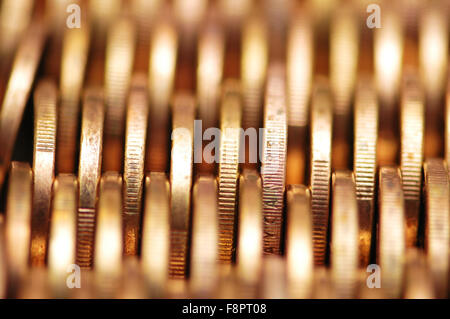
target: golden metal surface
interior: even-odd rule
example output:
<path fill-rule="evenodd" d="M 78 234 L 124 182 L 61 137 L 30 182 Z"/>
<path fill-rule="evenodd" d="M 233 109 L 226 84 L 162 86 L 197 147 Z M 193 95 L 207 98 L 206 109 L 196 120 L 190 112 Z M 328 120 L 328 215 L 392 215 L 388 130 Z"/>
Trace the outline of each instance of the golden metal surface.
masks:
<path fill-rule="evenodd" d="M 76 255 L 76 238 L 77 216 L 77 193 L 78 187 L 76 177 L 71 174 L 59 174 L 53 185 L 53 194 L 54 192 L 52 215 L 49 234 L 48 255 L 48 260 L 47 260 L 49 279 L 52 292 L 55 297 L 65 297 L 70 296 L 70 291 L 67 287 L 66 281 L 68 274 L 67 270 L 75 263 Z"/>
<path fill-rule="evenodd" d="M 128 101 L 128 106 L 126 116 L 125 149 L 124 154 L 124 187 L 123 212 L 124 234 L 124 255 L 137 255 L 139 246 L 140 238 L 141 207 L 144 177 L 144 161 L 148 119 L 148 92 L 146 75 L 139 73 L 133 76 Z"/>
<path fill-rule="evenodd" d="M 102 175 L 100 183 L 100 190 L 97 219 L 97 225 L 95 235 L 94 268 L 95 274 L 96 286 L 99 296 L 113 296 L 120 285 L 120 280 L 122 273 L 123 236 L 122 235 L 122 177 L 118 173 L 108 172 Z"/>
<path fill-rule="evenodd" d="M 322 77 L 316 82 L 313 94 L 311 108 L 311 132 L 310 169 L 311 201 L 311 207 L 313 222 L 313 239 L 314 257 L 315 265 L 322 265 L 325 263 L 326 253 L 329 212 L 330 186 L 331 170 L 332 106 L 330 91 L 328 84 Z"/>
<path fill-rule="evenodd" d="M 170 174 L 171 196 L 171 224 L 170 247 L 170 259 L 169 272 L 172 277 L 185 277 L 188 247 L 192 178 L 193 152 L 193 127 L 195 104 L 194 98 L 188 94 L 179 94 L 174 99 L 173 104 L 171 165 Z"/>
<path fill-rule="evenodd" d="M 378 105 L 376 93 L 370 77 L 366 75 L 360 77 L 355 94 L 354 117 L 354 167 L 356 194 L 358 204 L 359 218 L 359 237 L 360 265 L 364 267 L 369 264 L 374 215 L 376 176 L 377 166 L 376 162 L 377 150 L 378 122 Z"/>
<path fill-rule="evenodd" d="M 402 180 L 405 203 L 405 209 L 407 225 L 406 234 L 406 243 L 408 247 L 414 246 L 417 241 L 417 234 L 419 219 L 420 200 L 422 176 L 422 167 L 424 148 L 424 94 L 418 76 L 411 69 L 405 72 L 402 85 L 401 110 L 401 145 L 400 166 L 402 174 Z"/>
<path fill-rule="evenodd" d="M 284 218 L 283 213 L 286 170 L 287 126 L 287 116 L 285 88 L 285 73 L 283 64 L 274 64 L 269 66 L 264 110 L 264 131 L 262 151 L 262 160 L 261 171 L 263 204 L 264 254 L 280 254 L 281 250 L 281 231 Z"/>
<path fill-rule="evenodd" d="M 50 210 L 52 191 L 52 186 L 54 178 L 56 138 L 57 120 L 57 89 L 55 84 L 50 80 L 42 80 L 37 86 L 34 96 L 34 118 L 35 116 L 34 131 L 33 182 L 33 212 L 31 222 L 31 253 L 30 257 L 32 266 L 44 266 L 47 253 L 48 236 L 50 215 Z"/>
<path fill-rule="evenodd" d="M 426 256 L 431 272 L 434 283 L 435 295 L 439 298 L 443 298 L 447 297 L 448 287 L 449 282 L 448 278 L 449 274 L 450 238 L 450 191 L 449 174 L 446 162 L 440 159 L 429 159 L 424 163 L 425 217 L 425 244 Z"/>
<path fill-rule="evenodd" d="M 332 227 L 331 236 L 330 254 L 331 264 L 331 276 L 334 283 L 334 288 L 337 298 L 352 298 L 356 296 L 358 261 L 359 254 L 358 247 L 358 235 L 359 231 L 358 214 L 354 176 L 352 172 L 344 170 L 337 170 L 332 176 L 333 197 L 332 204 L 332 219 L 331 223 Z"/>
<path fill-rule="evenodd" d="M 92 266 L 93 254 L 93 248 L 95 224 L 97 195 L 97 187 L 100 179 L 102 150 L 103 125 L 104 117 L 103 94 L 100 88 L 88 88 L 84 94 L 81 129 L 80 156 L 78 173 L 79 191 L 78 206 L 77 229 L 77 264 L 84 268 L 89 268 Z"/>
<path fill-rule="evenodd" d="M 311 200 L 309 190 L 306 186 L 300 185 L 289 185 L 287 191 L 287 220 L 289 221 L 287 225 L 286 249 L 288 286 L 288 293 L 291 298 L 310 298 L 314 279 L 314 260 L 313 255 L 312 232 Z"/>
<path fill-rule="evenodd" d="M 32 172 L 28 163 L 12 162 L 10 172 L 6 211 L 6 219 L 3 228 L 5 239 L 4 253 L 8 268 L 4 268 L 9 270 L 9 279 L 13 285 L 20 285 L 27 274 L 29 267 L 31 232 L 32 200 Z"/>
<path fill-rule="evenodd" d="M 402 287 L 404 272 L 404 259 L 406 243 L 405 212 L 405 208 L 403 192 L 401 182 L 401 174 L 399 169 L 395 167 L 386 167 L 380 167 L 379 178 L 379 235 L 378 253 L 379 265 L 383 273 L 383 289 L 389 298 L 396 298 L 400 297 Z"/>
<path fill-rule="evenodd" d="M 239 82 L 230 81 L 224 84 L 224 89 L 220 115 L 221 126 L 220 149 L 220 159 L 218 173 L 218 180 L 219 234 L 219 257 L 221 261 L 227 262 L 231 262 L 234 255 L 235 243 L 235 234 L 236 224 L 238 187 L 241 131 L 242 105 L 239 86 Z"/>
<path fill-rule="evenodd" d="M 141 261 L 143 274 L 149 286 L 151 296 L 162 296 L 164 294 L 168 280 L 169 270 L 168 272 L 169 262 L 170 236 L 170 187 L 168 179 L 164 173 L 153 172 L 146 176 L 145 210 L 142 228 L 142 240 Z"/>
<path fill-rule="evenodd" d="M 45 37 L 45 33 L 44 26 L 38 22 L 34 22 L 24 36 L 19 45 L 12 65 L 12 69 L 0 111 L 0 143 L 3 147 L 0 147 L 0 188 L 3 184 L 6 172 L 9 168 L 10 161 L 23 114 L 31 89 L 43 48 Z"/>
<path fill-rule="evenodd" d="M 219 231 L 217 193 L 217 183 L 213 176 L 210 175 L 206 176 L 200 176 L 197 180 L 193 188 L 193 206 L 192 229 L 191 258 L 190 265 L 190 285 L 191 293 L 200 297 L 208 297 L 212 295 L 216 292 L 218 282 L 219 272 L 217 260 L 219 259 Z"/>

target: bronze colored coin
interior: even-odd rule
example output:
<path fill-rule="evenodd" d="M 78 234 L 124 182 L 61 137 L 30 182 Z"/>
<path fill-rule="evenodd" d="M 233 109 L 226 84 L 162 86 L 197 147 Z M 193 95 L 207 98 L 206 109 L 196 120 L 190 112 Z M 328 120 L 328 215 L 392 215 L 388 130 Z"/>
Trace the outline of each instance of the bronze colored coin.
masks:
<path fill-rule="evenodd" d="M 279 254 L 281 242 L 281 229 L 283 222 L 283 212 L 286 170 L 287 128 L 287 124 L 285 86 L 285 73 L 283 64 L 274 64 L 269 67 L 267 82 L 264 117 L 264 128 L 265 130 L 263 139 L 261 175 L 262 179 L 263 193 L 264 247 L 264 253 L 269 254 Z"/>
<path fill-rule="evenodd" d="M 248 289 L 250 294 L 254 293 L 262 274 L 263 244 L 263 224 L 261 179 L 256 170 L 245 169 L 240 176 L 239 197 L 239 225 L 237 255 L 237 276 L 243 288 L 246 290 Z"/>
<path fill-rule="evenodd" d="M 130 84 L 135 52 L 136 32 L 135 27 L 132 21 L 126 18 L 120 18 L 118 21 L 112 24 L 107 37 L 105 71 L 105 113 L 104 144 L 103 171 L 120 171 L 122 165 L 123 147 L 122 141 L 123 139 L 126 110 L 127 97 Z"/>
<path fill-rule="evenodd" d="M 69 174 L 59 174 L 56 179 L 53 186 L 53 204 L 52 217 L 50 227 L 48 251 L 48 269 L 49 279 L 54 297 L 66 297 L 70 295 L 70 289 L 68 289 L 66 282 L 68 276 L 67 269 L 75 263 L 76 255 L 77 199 L 77 185 L 76 176 Z"/>
<path fill-rule="evenodd" d="M 9 271 L 9 275 L 11 286 L 19 285 L 26 275 L 29 268 L 30 245 L 31 235 L 32 197 L 32 172 L 28 163 L 12 162 L 10 171 L 8 193 L 6 201 L 6 217 L 4 225 L 5 241 L 5 258 Z"/>
<path fill-rule="evenodd" d="M 350 139 L 351 133 L 351 105 L 355 87 L 359 50 L 359 20 L 353 6 L 345 5 L 338 7 L 335 13 L 331 16 L 330 29 L 330 86 L 333 92 L 334 99 L 333 142 L 332 164 L 334 169 L 347 169 L 350 161 L 351 151 Z"/>
<path fill-rule="evenodd" d="M 218 108 L 220 96 L 220 88 L 222 79 L 225 49 L 225 37 L 222 29 L 216 19 L 217 17 L 212 13 L 206 25 L 201 31 L 198 47 L 197 85 L 198 113 L 199 117 L 203 122 L 203 126 L 206 128 L 215 126 L 218 120 Z"/>
<path fill-rule="evenodd" d="M 192 179 L 193 151 L 193 130 L 195 106 L 195 99 L 190 95 L 181 93 L 175 96 L 173 104 L 172 144 L 171 157 L 170 182 L 171 186 L 171 221 L 170 252 L 170 261 L 169 272 L 172 277 L 183 278 L 186 274 L 186 266 L 188 251 L 189 226 L 190 222 L 190 203 Z"/>
<path fill-rule="evenodd" d="M 44 26 L 39 23 L 33 23 L 22 39 L 14 59 L 11 72 L 0 112 L 0 146 L 0 178 L 0 187 L 2 187 L 7 169 L 9 169 L 10 161 L 17 135 L 24 111 L 42 52 L 45 38 L 45 33 Z"/>
<path fill-rule="evenodd" d="M 316 265 L 324 265 L 326 254 L 329 211 L 331 164 L 332 112 L 332 103 L 330 90 L 328 84 L 324 79 L 320 78 L 317 82 L 314 90 L 311 111 L 311 167 L 310 177 L 311 193 L 311 207 L 313 219 L 313 236 L 314 260 Z"/>
<path fill-rule="evenodd" d="M 229 81 L 224 84 L 224 91 L 222 99 L 221 114 L 220 163 L 219 161 L 218 184 L 219 226 L 219 260 L 227 262 L 231 262 L 235 246 L 234 242 L 236 225 L 237 191 L 239 171 L 241 128 L 242 105 L 238 82 Z"/>
<path fill-rule="evenodd" d="M 81 130 L 80 154 L 78 174 L 79 188 L 77 227 L 77 264 L 84 269 L 92 267 L 95 224 L 97 193 L 97 188 L 101 172 L 102 142 L 104 113 L 103 94 L 100 88 L 88 88 L 84 95 Z"/>
<path fill-rule="evenodd" d="M 217 184 L 215 178 L 211 175 L 199 177 L 193 188 L 193 210 L 192 233 L 190 273 L 190 284 L 191 292 L 196 296 L 209 296 L 215 293 L 218 284 L 219 274 L 218 262 L 219 256 L 219 227 L 217 197 Z"/>
<path fill-rule="evenodd" d="M 32 17 L 34 1 L 30 0 L 15 0 L 11 1 L 3 1 L 0 8 L 0 39 L 2 39 L 2 43 L 0 50 L 1 64 L 5 63 L 9 63 L 18 45 L 18 43 L 26 31 Z"/>
<path fill-rule="evenodd" d="M 142 230 L 142 244 L 141 257 L 142 269 L 145 279 L 149 286 L 151 296 L 159 297 L 164 296 L 168 280 L 169 270 L 170 227 L 170 186 L 165 173 L 151 172 L 146 178 L 145 207 Z"/>
<path fill-rule="evenodd" d="M 262 112 L 261 107 L 263 100 L 264 84 L 266 76 L 269 50 L 267 30 L 267 26 L 262 14 L 254 13 L 244 22 L 242 37 L 241 71 L 243 102 L 243 126 L 245 130 L 250 127 L 259 128 Z"/>
<path fill-rule="evenodd" d="M 415 246 L 417 241 L 417 232 L 419 221 L 420 200 L 422 176 L 422 167 L 424 147 L 424 93 L 417 74 L 412 73 L 405 73 L 403 82 L 401 104 L 401 151 L 400 166 L 402 173 L 402 180 L 405 203 L 405 210 L 407 223 L 406 236 L 407 236 L 406 243 L 408 247 Z"/>
<path fill-rule="evenodd" d="M 401 181 L 401 174 L 399 169 L 395 167 L 381 167 L 379 174 L 379 228 L 378 257 L 379 263 L 382 273 L 382 288 L 388 298 L 397 298 L 401 295 L 404 272 L 406 238 L 405 227 L 405 212 L 403 191 Z"/>
<path fill-rule="evenodd" d="M 174 83 L 175 71 L 177 57 L 178 37 L 174 26 L 169 17 L 156 24 L 151 37 L 151 47 L 149 65 L 149 99 L 150 103 L 149 118 L 149 134 L 146 158 L 146 170 L 155 171 L 166 171 L 168 148 L 169 110 L 169 105 Z"/>
<path fill-rule="evenodd" d="M 148 93 L 147 80 L 144 74 L 138 73 L 133 76 L 129 95 L 126 122 L 124 169 L 124 196 L 123 205 L 124 241 L 124 255 L 137 255 L 139 245 L 141 214 L 141 202 L 143 190 L 145 148 L 147 131 L 148 115 Z"/>
<path fill-rule="evenodd" d="M 447 297 L 448 283 L 450 247 L 450 190 L 449 175 L 446 162 L 440 159 L 429 159 L 424 163 L 425 216 L 425 245 L 426 255 L 434 283 L 436 297 L 443 298 Z"/>
<path fill-rule="evenodd" d="M 113 296 L 120 285 L 120 279 L 122 272 L 123 239 L 122 232 L 122 178 L 118 173 L 108 172 L 102 176 L 100 184 L 100 192 L 98 209 L 97 224 L 95 236 L 95 248 L 94 265 L 96 285 L 99 296 L 106 297 Z"/>
<path fill-rule="evenodd" d="M 5 233 L 4 227 L 3 215 L 0 215 L 0 298 L 2 299 L 6 298 L 7 288 L 7 279 L 8 281 L 7 267 L 6 246 L 4 233 Z"/>
<path fill-rule="evenodd" d="M 405 285 L 403 297 L 407 299 L 432 299 L 436 297 L 434 292 L 433 279 L 430 270 L 428 261 L 423 251 L 416 248 L 409 248 L 406 254 L 406 268 Z"/>
<path fill-rule="evenodd" d="M 310 192 L 308 188 L 302 185 L 289 185 L 287 192 L 287 203 L 288 207 L 287 218 L 286 257 L 289 298 L 307 298 L 312 296 L 314 268 L 313 248 L 312 239 L 312 220 L 311 209 Z"/>
<path fill-rule="evenodd" d="M 57 169 L 58 173 L 73 173 L 76 165 L 76 156 L 78 128 L 79 107 L 82 87 L 85 73 L 89 44 L 89 30 L 86 26 L 78 29 L 67 29 L 63 37 L 61 65 L 60 86 L 60 101 L 58 117 L 58 126 L 56 155 Z"/>
<path fill-rule="evenodd" d="M 331 222 L 332 232 L 330 252 L 331 266 L 331 275 L 333 282 L 334 288 L 337 298 L 352 298 L 356 296 L 356 290 L 358 282 L 358 275 L 359 253 L 358 247 L 359 241 L 359 229 L 358 214 L 354 176 L 352 172 L 344 170 L 337 170 L 332 177 L 333 192 L 332 209 L 332 220 Z"/>
<path fill-rule="evenodd" d="M 450 76 L 449 79 L 446 96 L 445 117 L 445 159 L 447 163 L 450 163 Z"/>
<path fill-rule="evenodd" d="M 46 258 L 47 250 L 52 186 L 54 178 L 57 117 L 57 99 L 58 99 L 56 86 L 51 80 L 42 80 L 38 84 L 34 94 L 34 115 L 35 119 L 34 128 L 33 185 L 33 210 L 31 228 L 31 253 L 30 257 L 32 266 L 44 266 Z"/>
<path fill-rule="evenodd" d="M 262 298 L 271 299 L 285 299 L 287 296 L 287 281 L 286 274 L 285 261 L 283 257 L 279 255 L 271 255 L 265 257 L 263 263 L 263 272 L 261 289 L 259 294 Z"/>
<path fill-rule="evenodd" d="M 359 214 L 359 236 L 360 266 L 366 267 L 369 263 L 374 211 L 374 207 L 376 179 L 377 136 L 378 132 L 378 106 L 376 92 L 369 76 L 364 75 L 359 80 L 355 96 L 354 117 L 354 168 L 356 192 Z"/>

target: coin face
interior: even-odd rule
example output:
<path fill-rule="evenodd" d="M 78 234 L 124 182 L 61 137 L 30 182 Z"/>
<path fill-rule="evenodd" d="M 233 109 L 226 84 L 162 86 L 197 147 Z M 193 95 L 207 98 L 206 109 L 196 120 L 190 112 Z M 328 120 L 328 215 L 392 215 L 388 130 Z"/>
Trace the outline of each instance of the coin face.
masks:
<path fill-rule="evenodd" d="M 269 67 L 265 102 L 263 148 L 262 150 L 263 158 L 261 169 L 261 173 L 263 192 L 263 209 L 264 231 L 264 253 L 269 254 L 280 254 L 281 250 L 281 230 L 284 218 L 283 216 L 284 196 L 286 172 L 287 127 L 285 85 L 285 79 L 284 66 L 281 64 L 274 64 Z"/>
<path fill-rule="evenodd" d="M 380 167 L 379 178 L 379 230 L 378 253 L 379 265 L 384 274 L 383 276 L 384 280 L 383 289 L 388 297 L 393 298 L 399 298 L 402 288 L 404 270 L 404 259 L 406 243 L 405 216 L 405 208 L 403 191 L 401 181 L 401 171 L 396 167 L 387 167 Z"/>

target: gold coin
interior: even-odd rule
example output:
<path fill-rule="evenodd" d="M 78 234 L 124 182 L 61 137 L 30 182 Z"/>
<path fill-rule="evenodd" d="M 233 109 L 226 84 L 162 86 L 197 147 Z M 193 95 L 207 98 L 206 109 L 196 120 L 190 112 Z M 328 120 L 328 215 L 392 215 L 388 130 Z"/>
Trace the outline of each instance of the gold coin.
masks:
<path fill-rule="evenodd" d="M 421 188 L 422 176 L 422 169 L 424 137 L 424 94 L 417 74 L 412 73 L 405 73 L 403 82 L 401 104 L 401 151 L 400 166 L 402 173 L 402 180 L 405 203 L 405 210 L 407 223 L 406 236 L 407 236 L 406 243 L 408 247 L 416 245 L 417 239 L 417 233 L 419 218 Z"/>
<path fill-rule="evenodd" d="M 34 94 L 34 115 L 35 119 L 34 128 L 33 186 L 33 209 L 31 229 L 31 253 L 30 257 L 32 266 L 44 266 L 47 252 L 48 236 L 52 187 L 54 176 L 57 120 L 57 89 L 55 84 L 50 80 L 42 80 L 38 84 Z"/>
<path fill-rule="evenodd" d="M 262 285 L 261 290 L 259 294 L 262 298 L 269 299 L 285 299 L 287 296 L 287 289 L 286 291 L 287 283 L 286 276 L 285 261 L 283 257 L 278 255 L 271 255 L 264 258 L 263 266 Z"/>
<path fill-rule="evenodd" d="M 287 220 L 286 255 L 288 286 L 288 290 L 290 298 L 307 298 L 312 296 L 313 276 L 314 267 L 312 237 L 312 222 L 311 209 L 310 192 L 308 188 L 302 185 L 289 185 L 287 192 Z"/>
<path fill-rule="evenodd" d="M 450 77 L 449 79 L 446 96 L 445 117 L 445 159 L 447 163 L 450 163 Z"/>
<path fill-rule="evenodd" d="M 3 215 L 0 215 L 0 298 L 2 299 L 6 298 L 7 288 L 7 282 L 8 278 L 7 269 L 7 261 L 5 237 L 4 235 L 5 231 L 4 228 L 5 228 L 3 219 Z"/>
<path fill-rule="evenodd" d="M 446 162 L 440 159 L 429 159 L 424 163 L 425 216 L 425 248 L 430 269 L 433 277 L 437 298 L 443 298 L 447 297 L 449 267 L 450 245 L 450 190 L 449 175 Z"/>
<path fill-rule="evenodd" d="M 436 297 L 434 291 L 433 282 L 426 256 L 422 250 L 415 248 L 409 248 L 406 254 L 406 267 L 405 286 L 403 296 L 406 299 L 432 299 Z"/>
<path fill-rule="evenodd" d="M 211 175 L 198 177 L 193 189 L 193 200 L 192 235 L 191 251 L 190 274 L 190 284 L 191 292 L 196 296 L 208 296 L 215 295 L 218 283 L 219 270 L 217 261 L 219 257 L 219 230 L 217 196 L 217 184 L 215 178 Z"/>
<path fill-rule="evenodd" d="M 262 268 L 263 251 L 262 247 L 263 239 L 263 229 L 262 198 L 261 178 L 255 170 L 245 169 L 240 176 L 239 195 L 239 223 L 237 257 L 237 276 L 240 282 L 245 288 L 249 287 L 250 292 L 253 292 L 256 288 L 261 276 Z"/>
<path fill-rule="evenodd" d="M 147 80 L 145 74 L 138 73 L 133 76 L 129 94 L 126 121 L 125 147 L 124 166 L 124 198 L 123 202 L 124 208 L 123 212 L 124 234 L 124 255 L 137 255 L 138 251 L 140 232 L 141 210 L 141 202 L 143 190 L 144 168 L 144 162 L 148 117 L 148 95 Z"/>
<path fill-rule="evenodd" d="M 358 280 L 358 273 L 359 253 L 358 249 L 359 237 L 359 227 L 355 185 L 353 172 L 343 170 L 337 170 L 332 177 L 333 192 L 332 209 L 332 216 L 331 227 L 332 227 L 330 248 L 331 272 L 334 288 L 337 298 L 351 298 L 355 297 Z"/>
<path fill-rule="evenodd" d="M 379 146 L 378 159 L 379 165 L 393 165 L 396 161 L 398 149 L 397 130 L 398 106 L 397 108 L 398 94 L 400 89 L 403 60 L 403 28 L 401 20 L 398 14 L 394 10 L 389 8 L 383 12 L 383 27 L 375 29 L 374 34 L 374 57 L 375 81 L 380 103 L 379 120 L 380 125 L 378 142 Z"/>
<path fill-rule="evenodd" d="M 376 177 L 377 136 L 378 132 L 378 106 L 376 92 L 368 75 L 363 75 L 359 79 L 355 95 L 354 118 L 354 168 L 356 192 L 359 214 L 359 236 L 360 266 L 366 267 L 369 263 L 373 224 Z"/>
<path fill-rule="evenodd" d="M 77 264 L 83 268 L 89 268 L 92 266 L 95 223 L 95 210 L 97 198 L 97 187 L 101 172 L 102 143 L 104 114 L 103 97 L 102 89 L 96 88 L 88 88 L 84 95 L 82 115 L 79 167 L 78 172 L 79 192 L 77 226 Z"/>
<path fill-rule="evenodd" d="M 330 59 L 330 86 L 333 92 L 334 100 L 333 140 L 332 157 L 333 167 L 337 169 L 347 169 L 349 165 L 350 159 L 351 146 L 349 142 L 351 134 L 351 104 L 355 87 L 359 50 L 359 20 L 352 6 L 344 5 L 339 7 L 331 17 L 330 28 L 330 49 L 329 53 Z"/>
<path fill-rule="evenodd" d="M 313 28 L 310 17 L 306 12 L 306 8 L 302 7 L 296 9 L 291 20 L 288 28 L 287 41 L 287 55 L 286 80 L 288 115 L 288 141 L 286 165 L 286 184 L 296 184 L 305 182 L 306 152 L 307 126 L 309 115 L 309 108 L 310 92 L 312 80 L 314 59 L 314 42 Z"/>
<path fill-rule="evenodd" d="M 286 98 L 285 93 L 285 80 L 284 65 L 280 64 L 274 64 L 269 67 L 267 82 L 264 117 L 264 132 L 262 152 L 263 159 L 262 160 L 261 172 L 263 192 L 264 248 L 264 253 L 269 254 L 279 254 L 281 242 L 281 230 L 283 222 L 283 213 L 286 167 L 287 131 Z"/>
<path fill-rule="evenodd" d="M 60 101 L 58 117 L 57 147 L 56 150 L 57 171 L 60 173 L 73 173 L 76 165 L 76 146 L 78 131 L 78 124 L 80 97 L 85 73 L 89 44 L 89 31 L 87 27 L 83 27 L 78 29 L 67 29 L 63 36 L 60 82 Z"/>
<path fill-rule="evenodd" d="M 332 103 L 329 86 L 322 77 L 316 83 L 312 98 L 311 111 L 311 151 L 310 149 L 311 163 L 310 181 L 311 189 L 311 207 L 313 222 L 313 237 L 314 259 L 316 265 L 322 265 L 325 263 L 327 243 L 327 238 L 329 214 L 330 184 L 331 170 L 331 152 L 332 118 Z"/>
<path fill-rule="evenodd" d="M 165 171 L 167 164 L 168 145 L 169 111 L 169 105 L 174 83 L 175 71 L 177 57 L 178 37 L 174 26 L 171 21 L 170 16 L 155 25 L 151 38 L 151 47 L 149 65 L 149 99 L 150 103 L 149 118 L 149 134 L 146 158 L 146 170 L 155 171 Z"/>
<path fill-rule="evenodd" d="M 235 245 L 234 241 L 236 225 L 237 191 L 239 171 L 241 128 L 242 105 L 239 87 L 239 83 L 230 80 L 224 84 L 224 91 L 222 99 L 221 113 L 220 163 L 219 161 L 218 184 L 219 228 L 219 260 L 227 262 L 231 262 L 234 254 Z"/>
<path fill-rule="evenodd" d="M 386 166 L 380 168 L 379 177 L 379 193 L 378 197 L 379 203 L 379 220 L 378 235 L 379 239 L 378 246 L 378 259 L 382 274 L 382 288 L 388 298 L 397 298 L 401 295 L 404 272 L 404 263 L 405 247 L 406 243 L 404 197 L 401 182 L 401 174 L 399 168 Z"/>
<path fill-rule="evenodd" d="M 9 174 L 9 184 L 6 205 L 6 217 L 4 225 L 5 241 L 5 261 L 7 261 L 11 286 L 20 285 L 27 274 L 29 266 L 31 231 L 32 201 L 32 172 L 29 163 L 11 162 L 11 170 Z"/>
<path fill-rule="evenodd" d="M 134 255 L 134 256 L 126 256 L 123 262 L 122 285 L 117 294 L 117 299 L 144 299 L 148 298 L 148 295 L 145 283 L 143 279 L 142 269 L 139 257 Z"/>
<path fill-rule="evenodd" d="M 141 260 L 143 273 L 149 287 L 151 296 L 160 297 L 164 295 L 168 279 L 170 236 L 170 186 L 165 173 L 151 172 L 146 178 L 145 207 L 142 230 L 142 239 Z"/>
<path fill-rule="evenodd" d="M 215 14 L 210 14 L 205 27 L 201 31 L 199 36 L 198 51 L 197 83 L 198 114 L 203 123 L 204 128 L 215 127 L 218 120 L 218 107 L 220 96 L 220 87 L 222 79 L 223 71 L 225 48 L 225 36 L 221 27 L 217 22 Z"/>
<path fill-rule="evenodd" d="M 114 23 L 115 20 L 120 13 L 122 5 L 122 1 L 118 0 L 109 0 L 107 4 L 102 0 L 89 0 L 87 11 L 89 12 L 89 18 L 93 26 L 98 38 L 104 38 L 109 26 Z"/>
<path fill-rule="evenodd" d="M 101 177 L 97 222 L 95 237 L 95 246 L 94 265 L 96 285 L 99 295 L 104 297 L 113 296 L 120 284 L 120 277 L 122 273 L 122 256 L 123 250 L 122 223 L 122 216 L 121 212 L 122 204 L 122 178 L 118 173 L 108 172 Z"/>
<path fill-rule="evenodd" d="M 2 61 L 1 64 L 6 63 L 4 64 L 10 63 L 12 57 L 21 38 L 26 31 L 32 17 L 33 11 L 34 1 L 30 0 L 18 0 L 14 1 L 3 1 L 0 10 L 0 37 L 2 40 L 2 44 L 0 48 L 0 56 Z"/>
<path fill-rule="evenodd" d="M 124 119 L 126 112 L 126 100 L 130 84 L 135 52 L 136 32 L 135 27 L 132 21 L 126 18 L 120 18 L 118 21 L 112 24 L 107 37 L 105 71 L 105 113 L 104 142 L 103 171 L 120 171 L 122 165 L 123 147 L 122 143 L 124 131 Z"/>
<path fill-rule="evenodd" d="M 0 187 L 2 187 L 7 169 L 9 169 L 10 161 L 17 135 L 24 111 L 42 52 L 45 38 L 44 26 L 39 23 L 33 23 L 22 39 L 14 59 L 11 72 L 0 112 L 0 145 L 3 145 L 0 149 Z"/>
<path fill-rule="evenodd" d="M 261 108 L 263 101 L 264 86 L 267 69 L 269 49 L 268 41 L 267 26 L 261 13 L 252 13 L 245 22 L 242 30 L 241 69 L 242 92 L 243 98 L 243 128 L 246 129 L 250 127 L 259 128 L 262 113 Z"/>
<path fill-rule="evenodd" d="M 52 217 L 50 226 L 48 250 L 48 271 L 50 284 L 53 292 L 54 297 L 66 297 L 70 295 L 66 282 L 68 276 L 67 269 L 75 263 L 76 255 L 76 243 L 77 199 L 77 185 L 76 176 L 69 174 L 60 174 L 56 179 L 53 186 L 53 204 Z"/>
<path fill-rule="evenodd" d="M 174 97 L 172 113 L 173 114 L 172 135 L 171 166 L 170 173 L 171 195 L 171 212 L 170 261 L 169 272 L 172 277 L 183 278 L 186 274 L 186 266 L 188 250 L 189 227 L 190 219 L 190 196 L 192 181 L 193 149 L 193 129 L 195 105 L 195 100 L 191 95 L 180 93 Z"/>

